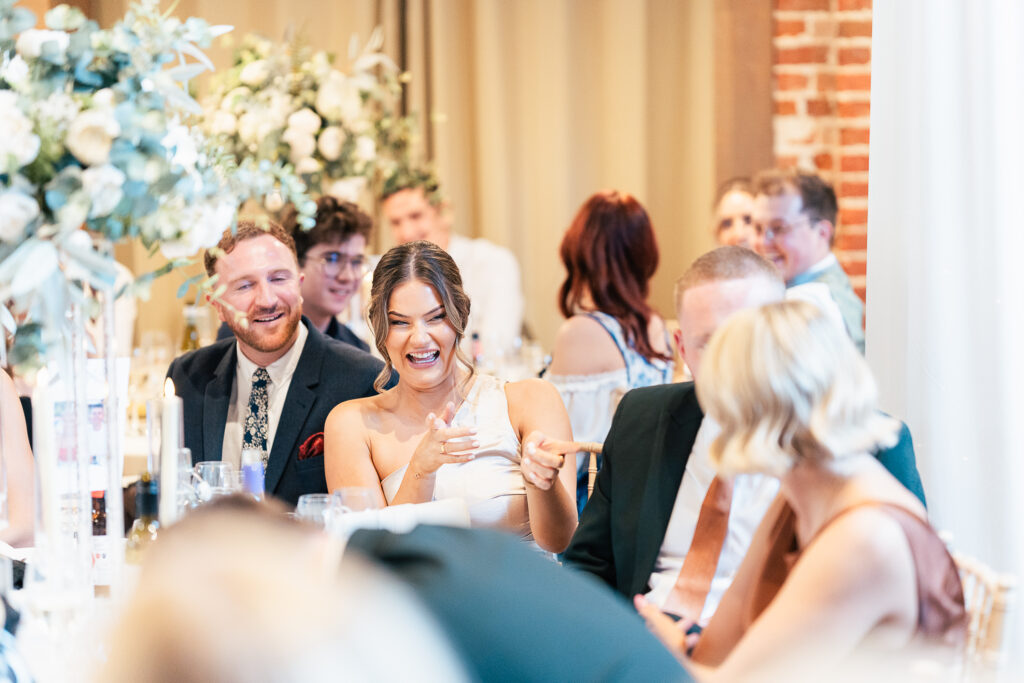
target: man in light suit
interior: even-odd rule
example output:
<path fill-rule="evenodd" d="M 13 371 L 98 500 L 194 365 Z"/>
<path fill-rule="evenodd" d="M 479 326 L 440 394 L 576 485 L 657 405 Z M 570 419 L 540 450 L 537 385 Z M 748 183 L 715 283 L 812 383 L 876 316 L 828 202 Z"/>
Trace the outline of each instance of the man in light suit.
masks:
<path fill-rule="evenodd" d="M 756 193 L 752 221 L 752 248 L 776 266 L 788 287 L 814 282 L 825 284 L 842 315 L 847 332 L 859 350 L 864 353 L 863 304 L 854 291 L 846 274 L 831 251 L 835 241 L 838 207 L 835 190 L 818 175 L 798 170 L 769 170 L 759 174 L 753 179 Z"/>
<path fill-rule="evenodd" d="M 604 443 L 604 461 L 591 498 L 580 517 L 579 526 L 564 556 L 566 563 L 596 575 L 627 598 L 643 593 L 653 605 L 667 609 L 686 556 L 699 544 L 698 521 L 715 474 L 707 452 L 719 428 L 704 417 L 692 382 L 633 390 L 622 399 Z M 700 257 L 676 284 L 676 306 L 680 328 L 675 337 L 677 347 L 695 377 L 699 377 L 703 349 L 716 329 L 735 311 L 784 299 L 785 291 L 781 278 L 773 266 L 744 247 L 722 247 Z M 709 620 L 739 566 L 754 533 L 779 489 L 777 479 L 744 474 L 734 481 L 724 540 L 703 603 L 687 617 L 702 625 Z M 904 427 L 898 445 L 876 455 L 891 473 L 924 501 L 909 432 Z"/>
<path fill-rule="evenodd" d="M 226 287 L 222 296 L 212 302 L 221 320 L 230 326 L 235 336 L 181 356 L 172 363 L 168 372 L 184 405 L 185 445 L 191 449 L 193 462 L 224 460 L 238 465 L 243 447 L 264 451 L 265 491 L 292 505 L 304 493 L 326 493 L 322 440 L 314 437 L 323 431 L 326 416 L 339 402 L 374 394 L 373 382 L 384 364 L 356 347 L 325 338 L 302 314 L 301 281 L 293 238 L 274 222 L 265 228 L 250 221 L 240 221 L 236 232 L 226 231 L 217 248 L 207 251 L 204 259 L 208 276 L 219 275 L 219 284 Z"/>

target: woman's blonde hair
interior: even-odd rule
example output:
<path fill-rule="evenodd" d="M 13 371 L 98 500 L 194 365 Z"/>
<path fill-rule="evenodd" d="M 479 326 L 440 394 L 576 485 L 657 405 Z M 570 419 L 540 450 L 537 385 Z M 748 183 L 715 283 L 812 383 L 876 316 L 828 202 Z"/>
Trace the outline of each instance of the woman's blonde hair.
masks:
<path fill-rule="evenodd" d="M 756 472 L 780 476 L 800 460 L 836 458 L 895 444 L 900 423 L 877 412 L 877 389 L 869 367 L 844 332 L 813 304 L 801 301 L 785 301 L 735 313 L 713 336 L 704 356 L 697 386 L 698 399 L 707 414 L 720 424 L 722 431 L 709 450 L 712 462 L 723 475 Z"/>

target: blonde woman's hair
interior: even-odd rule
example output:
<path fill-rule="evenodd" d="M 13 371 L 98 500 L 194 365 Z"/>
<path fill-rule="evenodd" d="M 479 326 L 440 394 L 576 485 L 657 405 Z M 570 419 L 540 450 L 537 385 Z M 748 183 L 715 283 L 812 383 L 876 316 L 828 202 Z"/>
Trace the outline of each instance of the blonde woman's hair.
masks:
<path fill-rule="evenodd" d="M 786 301 L 737 312 L 713 335 L 704 356 L 696 393 L 703 408 L 723 429 L 709 451 L 711 460 L 720 473 L 727 475 L 754 472 L 780 476 L 800 460 L 822 460 L 870 451 L 895 444 L 900 424 L 877 411 L 877 389 L 869 368 L 848 337 L 817 307 L 804 301 Z"/>

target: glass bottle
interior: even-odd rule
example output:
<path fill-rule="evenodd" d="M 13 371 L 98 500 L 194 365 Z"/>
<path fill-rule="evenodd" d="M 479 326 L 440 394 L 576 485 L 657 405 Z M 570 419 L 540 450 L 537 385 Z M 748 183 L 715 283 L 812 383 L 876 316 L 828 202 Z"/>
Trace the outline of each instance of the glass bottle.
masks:
<path fill-rule="evenodd" d="M 136 488 L 136 511 L 138 516 L 131 528 L 127 538 L 125 559 L 128 564 L 139 564 L 146 549 L 157 537 L 160 526 L 158 518 L 158 483 L 148 472 L 143 475 Z"/>
<path fill-rule="evenodd" d="M 106 534 L 106 522 L 105 491 L 93 491 L 91 495 L 92 501 L 92 532 L 94 536 L 102 536 Z"/>
<path fill-rule="evenodd" d="M 181 348 L 182 353 L 200 349 L 199 332 L 197 323 L 199 312 L 198 306 L 192 305 L 187 305 L 184 307 L 185 327 Z"/>

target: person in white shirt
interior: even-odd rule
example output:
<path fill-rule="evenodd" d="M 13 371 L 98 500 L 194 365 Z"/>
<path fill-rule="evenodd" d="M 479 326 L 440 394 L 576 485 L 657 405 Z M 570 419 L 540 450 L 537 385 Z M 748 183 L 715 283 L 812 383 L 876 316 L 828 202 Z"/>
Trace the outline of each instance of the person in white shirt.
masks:
<path fill-rule="evenodd" d="M 515 347 L 522 331 L 524 308 L 519 265 L 511 251 L 482 238 L 472 239 L 451 232 L 451 218 L 439 194 L 437 182 L 428 174 L 419 174 L 405 182 L 387 182 L 381 198 L 384 218 L 391 227 L 396 244 L 400 245 L 419 240 L 427 240 L 446 250 L 456 263 L 462 276 L 464 288 L 472 300 L 472 310 L 466 330 L 466 340 L 479 340 L 480 349 L 473 349 L 474 356 L 479 351 L 488 356 L 496 356 Z"/>
<path fill-rule="evenodd" d="M 774 169 L 762 172 L 754 178 L 755 192 L 751 246 L 757 253 L 776 265 L 788 288 L 814 282 L 826 284 L 841 313 L 848 333 L 860 352 L 864 353 L 863 303 L 854 291 L 846 274 L 831 251 L 835 241 L 838 210 L 836 194 L 831 185 L 815 174 L 803 171 Z"/>

